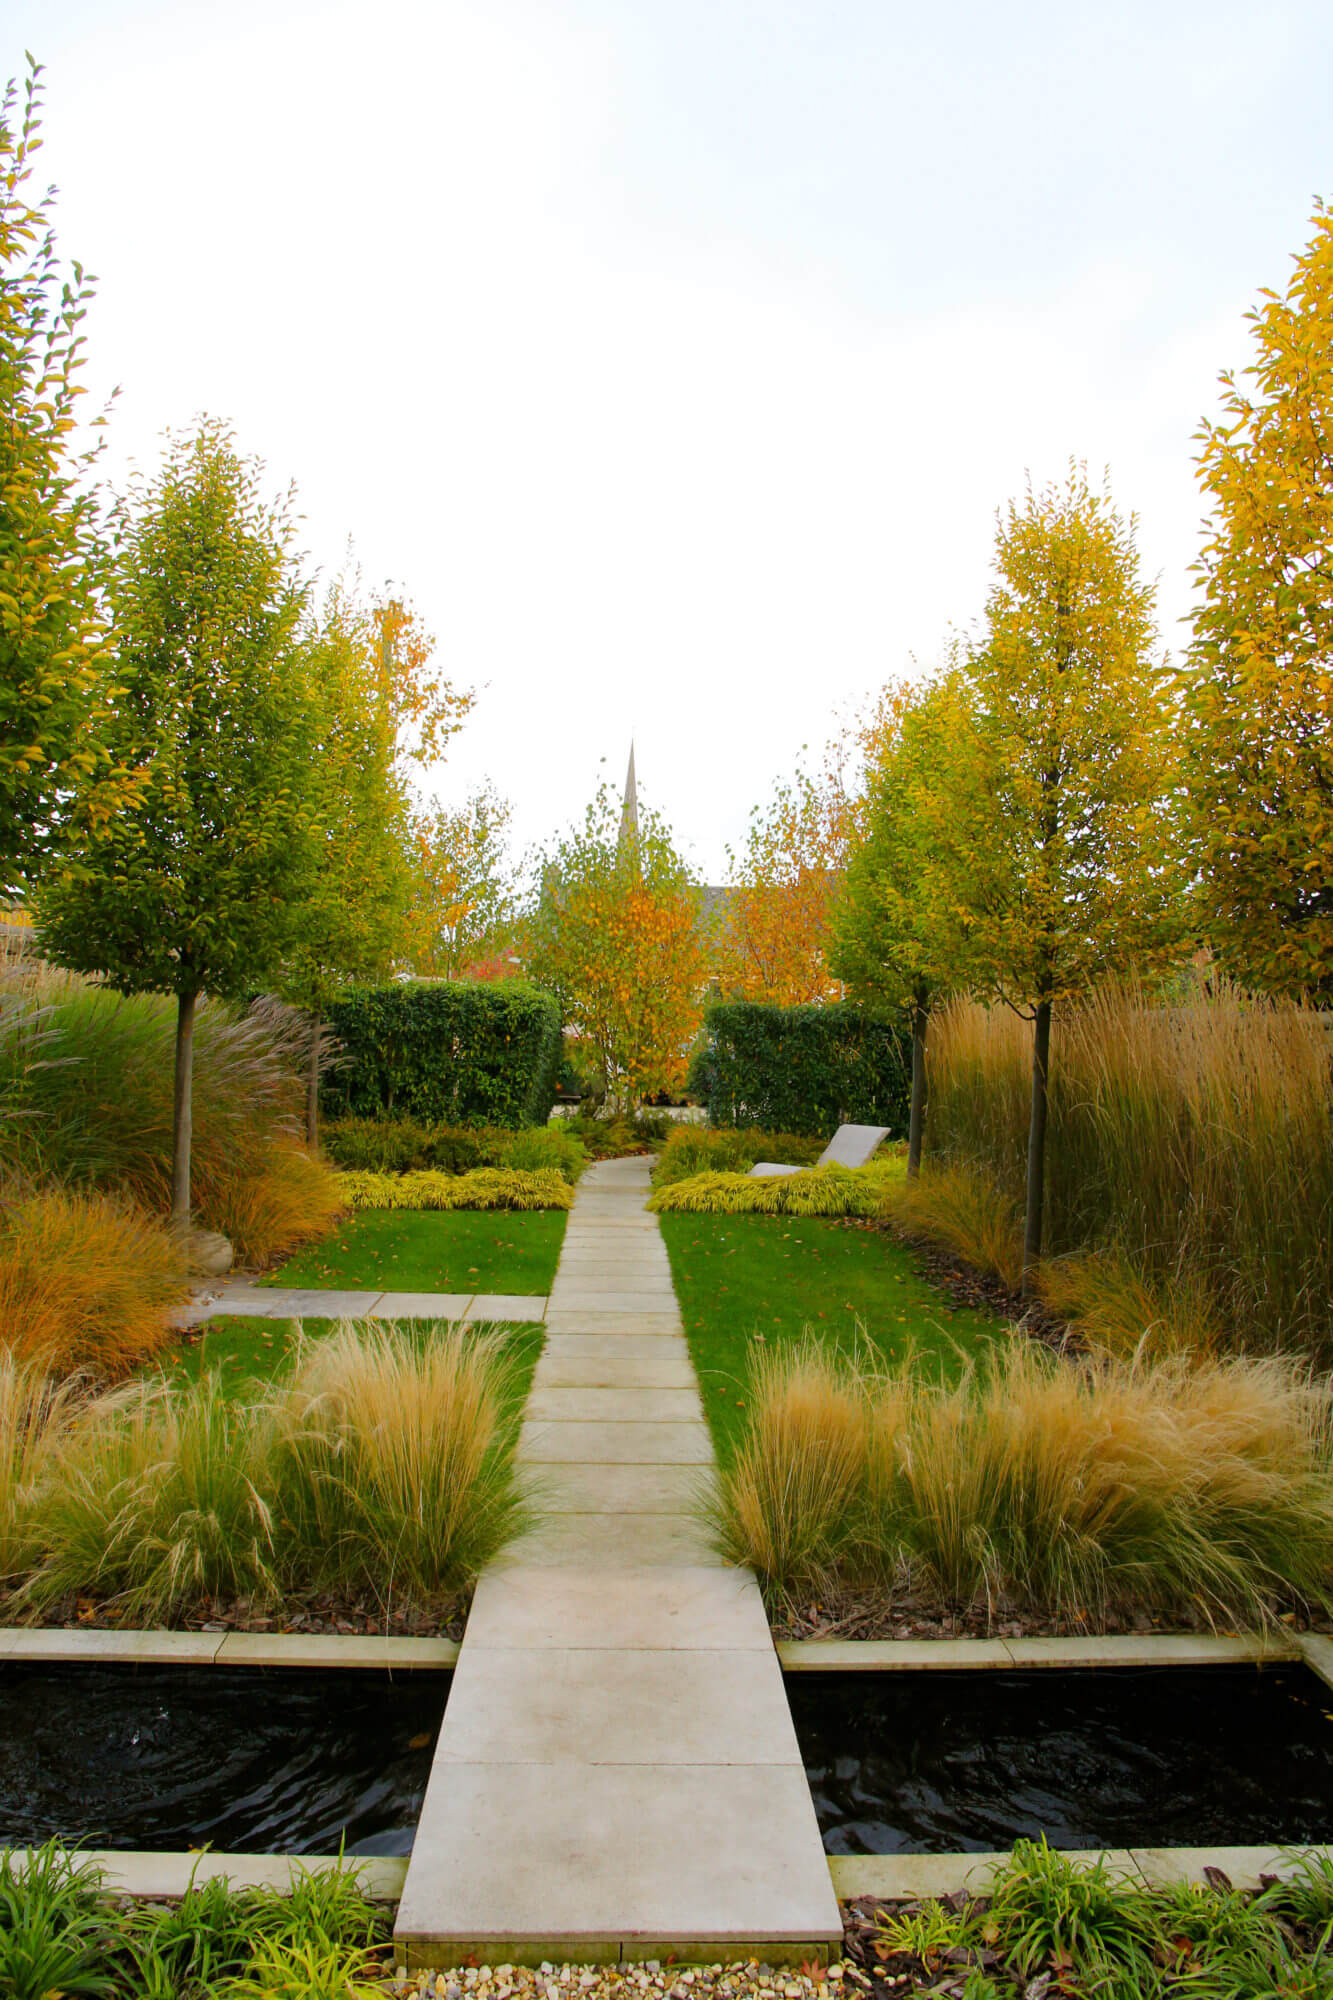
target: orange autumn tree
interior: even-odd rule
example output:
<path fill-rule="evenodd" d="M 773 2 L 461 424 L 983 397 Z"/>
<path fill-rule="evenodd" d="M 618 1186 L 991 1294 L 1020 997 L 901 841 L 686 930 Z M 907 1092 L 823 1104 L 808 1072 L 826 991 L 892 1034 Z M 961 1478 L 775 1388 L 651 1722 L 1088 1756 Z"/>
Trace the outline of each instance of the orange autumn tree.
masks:
<path fill-rule="evenodd" d="M 839 995 L 839 984 L 828 963 L 831 919 L 840 895 L 847 858 L 852 808 L 843 786 L 840 766 L 833 751 L 817 779 L 801 771 L 792 783 L 780 782 L 768 804 L 753 809 L 744 850 L 739 857 L 728 848 L 730 887 L 720 914 L 716 970 L 721 989 L 730 996 L 782 1005 L 816 1002 Z"/>
<path fill-rule="evenodd" d="M 532 978 L 559 998 L 566 1023 L 578 1037 L 580 1058 L 594 1070 L 610 1101 L 623 1109 L 680 1086 L 702 1015 L 703 990 L 709 967 L 706 936 L 701 923 L 701 895 L 660 816 L 640 807 L 632 819 L 603 786 L 582 824 L 541 857 L 540 884 L 527 928 L 527 966 Z"/>

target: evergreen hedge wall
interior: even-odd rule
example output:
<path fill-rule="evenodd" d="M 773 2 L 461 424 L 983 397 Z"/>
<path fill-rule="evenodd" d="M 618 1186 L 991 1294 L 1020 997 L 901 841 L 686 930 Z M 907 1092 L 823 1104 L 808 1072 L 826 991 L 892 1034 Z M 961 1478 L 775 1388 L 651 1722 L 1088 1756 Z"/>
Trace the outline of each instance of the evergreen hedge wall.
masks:
<path fill-rule="evenodd" d="M 563 1051 L 561 1014 L 551 997 L 517 983 L 489 984 L 430 982 L 352 989 L 330 1006 L 327 1019 L 344 1052 L 321 1093 L 329 1114 L 377 1118 L 403 1115 L 427 1124 L 483 1123 L 514 1128 L 546 1122 L 554 1102 L 556 1079 Z"/>
<path fill-rule="evenodd" d="M 779 1131 L 828 1136 L 844 1121 L 887 1126 L 895 1136 L 906 1133 L 910 1095 L 911 1036 L 900 1020 L 848 1002 L 787 1007 L 748 1002 L 720 1002 L 707 1009 L 702 1041 L 691 1066 L 688 1089 L 706 1103 L 711 1125 L 758 1125 Z"/>

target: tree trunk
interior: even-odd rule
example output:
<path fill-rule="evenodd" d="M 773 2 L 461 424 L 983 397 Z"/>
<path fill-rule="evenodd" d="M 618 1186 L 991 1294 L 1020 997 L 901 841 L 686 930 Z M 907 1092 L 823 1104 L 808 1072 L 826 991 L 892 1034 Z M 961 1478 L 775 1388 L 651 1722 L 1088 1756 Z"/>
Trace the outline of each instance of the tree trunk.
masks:
<path fill-rule="evenodd" d="M 179 992 L 176 1036 L 173 1099 L 173 1140 L 171 1220 L 173 1227 L 183 1231 L 189 1229 L 191 1204 L 190 1199 L 192 1126 L 192 1074 L 193 1036 L 198 990 Z"/>
<path fill-rule="evenodd" d="M 920 1173 L 926 1093 L 925 1060 L 929 1009 L 925 1001 L 918 996 L 915 1002 L 913 1016 L 912 1064 L 907 1177 L 912 1180 Z"/>
<path fill-rule="evenodd" d="M 1043 1226 L 1044 1163 L 1048 1100 L 1049 1060 L 1052 1002 L 1047 998 L 1038 1003 L 1035 1016 L 1030 1125 L 1028 1146 L 1025 1227 L 1021 1291 L 1025 1299 L 1035 1296 L 1036 1276 L 1041 1257 Z"/>
<path fill-rule="evenodd" d="M 322 1016 L 318 1010 L 311 1013 L 311 1033 L 307 1072 L 306 1115 L 306 1135 L 308 1144 L 312 1147 L 318 1144 L 319 1124 L 320 1038 L 321 1034 Z"/>

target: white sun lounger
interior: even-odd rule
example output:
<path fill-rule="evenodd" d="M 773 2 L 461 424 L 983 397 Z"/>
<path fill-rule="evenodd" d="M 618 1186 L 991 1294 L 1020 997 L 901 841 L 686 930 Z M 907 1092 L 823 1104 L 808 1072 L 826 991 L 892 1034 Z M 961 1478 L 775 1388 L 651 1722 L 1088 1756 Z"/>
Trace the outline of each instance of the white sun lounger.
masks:
<path fill-rule="evenodd" d="M 817 1165 L 836 1164 L 853 1169 L 866 1165 L 880 1144 L 888 1135 L 890 1129 L 856 1124 L 842 1124 L 818 1160 Z M 770 1177 L 788 1175 L 805 1170 L 794 1165 L 758 1161 L 749 1171 L 751 1176 Z"/>

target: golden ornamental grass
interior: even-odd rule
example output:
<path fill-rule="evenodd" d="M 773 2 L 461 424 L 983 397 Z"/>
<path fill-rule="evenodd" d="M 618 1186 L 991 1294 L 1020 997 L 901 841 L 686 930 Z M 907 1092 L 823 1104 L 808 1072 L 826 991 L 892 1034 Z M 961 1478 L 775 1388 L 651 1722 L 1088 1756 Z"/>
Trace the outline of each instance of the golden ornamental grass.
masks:
<path fill-rule="evenodd" d="M 1017 1334 L 953 1383 L 924 1378 L 907 1365 L 878 1376 L 831 1361 L 811 1347 L 760 1365 L 751 1392 L 752 1424 L 744 1445 L 722 1479 L 716 1517 L 722 1547 L 733 1559 L 753 1563 L 778 1597 L 830 1582 L 888 1594 L 904 1579 L 942 1609 L 1014 1611 L 1096 1625 L 1128 1613 L 1264 1624 L 1285 1607 L 1326 1610 L 1333 1605 L 1333 1406 L 1329 1386 L 1283 1360 L 1230 1358 L 1200 1364 L 1180 1357 L 1070 1364 Z"/>
<path fill-rule="evenodd" d="M 188 1300 L 190 1273 L 187 1253 L 160 1223 L 119 1197 L 47 1187 L 13 1192 L 0 1203 L 0 1348 L 20 1358 L 37 1361 L 54 1374 L 85 1371 L 105 1381 L 123 1376 L 164 1345 L 170 1336 L 172 1310 Z"/>
<path fill-rule="evenodd" d="M 1103 989 L 1077 1008 L 1058 1009 L 1053 1034 L 1046 1198 L 1047 1252 L 1054 1258 L 1103 1254 L 1071 1281 L 1092 1321 L 1102 1313 L 1112 1346 L 1135 1345 L 1126 1271 L 1135 1272 L 1144 1288 L 1142 1310 L 1164 1326 L 1163 1345 L 1179 1344 L 1190 1323 L 1206 1328 L 1206 1341 L 1256 1351 L 1299 1349 L 1327 1364 L 1333 1360 L 1333 1033 L 1326 1017 L 1216 981 L 1211 989 L 1167 1002 L 1130 985 Z M 1031 1045 L 1031 1028 L 1008 1010 L 961 1001 L 946 1009 L 932 1038 L 928 1144 L 934 1165 L 971 1169 L 1016 1205 L 1023 1194 Z"/>
<path fill-rule="evenodd" d="M 345 1326 L 308 1350 L 294 1380 L 234 1401 L 212 1371 L 193 1384 L 149 1376 L 93 1397 L 73 1385 L 52 1392 L 39 1369 L 0 1357 L 0 1568 L 13 1608 L 29 1615 L 72 1593 L 93 1595 L 132 1619 L 173 1619 L 203 1601 L 243 1597 L 270 1602 L 312 1590 L 421 1603 L 455 1593 L 526 1521 L 515 1478 L 511 1371 L 497 1339 L 450 1328 L 423 1335 L 376 1322 Z"/>

